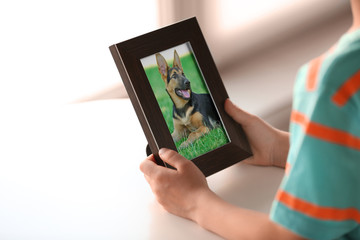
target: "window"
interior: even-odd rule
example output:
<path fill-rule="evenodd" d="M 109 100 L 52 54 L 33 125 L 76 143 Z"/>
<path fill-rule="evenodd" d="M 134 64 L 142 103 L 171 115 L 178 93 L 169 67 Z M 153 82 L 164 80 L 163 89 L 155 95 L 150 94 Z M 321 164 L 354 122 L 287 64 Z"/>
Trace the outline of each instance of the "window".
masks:
<path fill-rule="evenodd" d="M 156 0 L 137 0 L 129 1 L 109 0 L 101 1 L 69 0 L 57 1 L 37 0 L 31 1 L 22 0 L 18 1 L 7 1 L 1 4 L 0 13 L 0 22 L 4 23 L 1 28 L 0 63 L 1 67 L 0 76 L 1 81 L 0 96 L 1 104 L 11 103 L 13 109 L 15 104 L 21 106 L 28 105 L 35 106 L 59 104 L 70 102 L 110 87 L 121 82 L 115 65 L 108 48 L 110 45 L 144 33 L 156 29 L 157 25 L 157 7 Z"/>

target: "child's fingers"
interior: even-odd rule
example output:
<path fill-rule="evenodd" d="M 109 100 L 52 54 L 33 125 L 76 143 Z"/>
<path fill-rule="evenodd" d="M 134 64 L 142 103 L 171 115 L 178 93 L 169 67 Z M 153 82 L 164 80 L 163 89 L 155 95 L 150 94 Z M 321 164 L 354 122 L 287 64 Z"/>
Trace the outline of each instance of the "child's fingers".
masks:
<path fill-rule="evenodd" d="M 183 169 L 184 165 L 187 165 L 190 161 L 185 158 L 176 152 L 172 150 L 164 148 L 163 148 L 159 150 L 159 155 L 162 160 L 167 163 L 179 170 Z"/>
<path fill-rule="evenodd" d="M 158 165 L 155 162 L 154 156 L 152 154 L 146 158 L 140 165 L 140 169 L 144 174 L 146 176 L 152 176 L 155 171 L 157 171 L 157 169 Z"/>

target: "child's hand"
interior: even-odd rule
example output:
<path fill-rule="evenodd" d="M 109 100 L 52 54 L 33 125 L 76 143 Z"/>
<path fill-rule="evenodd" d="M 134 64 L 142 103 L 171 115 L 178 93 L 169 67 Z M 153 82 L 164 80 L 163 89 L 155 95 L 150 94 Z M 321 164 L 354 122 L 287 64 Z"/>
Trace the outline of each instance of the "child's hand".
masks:
<path fill-rule="evenodd" d="M 237 122 L 242 125 L 247 137 L 251 147 L 253 154 L 253 156 L 248 159 L 243 162 L 245 162 L 256 165 L 272 166 L 285 167 L 285 165 L 289 147 L 289 138 L 288 133 L 276 129 L 269 125 L 261 119 L 244 111 L 236 106 L 228 99 L 227 99 L 225 103 L 225 109 L 228 114 Z"/>
<path fill-rule="evenodd" d="M 179 216 L 193 220 L 195 220 L 196 211 L 200 203 L 200 199 L 205 196 L 213 194 L 208 187 L 206 179 L 202 172 L 197 168 L 193 162 L 186 159 L 176 152 L 168 149 L 161 149 L 158 154 L 162 160 L 176 168 L 176 170 L 163 167 L 156 164 L 153 155 L 151 155 L 142 162 L 139 169 L 144 173 L 146 179 L 150 185 L 152 190 L 156 197 L 158 202 L 169 212 Z"/>

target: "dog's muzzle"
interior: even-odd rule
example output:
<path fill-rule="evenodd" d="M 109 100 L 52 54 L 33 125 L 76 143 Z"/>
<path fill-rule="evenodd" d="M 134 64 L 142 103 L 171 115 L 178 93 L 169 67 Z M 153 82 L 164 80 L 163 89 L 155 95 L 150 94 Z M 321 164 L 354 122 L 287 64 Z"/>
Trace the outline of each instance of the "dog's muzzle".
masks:
<path fill-rule="evenodd" d="M 185 79 L 181 87 L 182 88 L 177 88 L 175 89 L 175 93 L 180 97 L 186 100 L 190 99 L 191 95 L 190 81 L 187 79 Z"/>

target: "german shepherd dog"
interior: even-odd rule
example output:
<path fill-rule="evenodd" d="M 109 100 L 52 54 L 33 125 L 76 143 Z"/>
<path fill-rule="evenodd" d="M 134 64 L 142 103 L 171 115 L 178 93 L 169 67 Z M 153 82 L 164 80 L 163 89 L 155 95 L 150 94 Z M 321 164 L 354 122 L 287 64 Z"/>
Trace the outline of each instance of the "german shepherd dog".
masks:
<path fill-rule="evenodd" d="M 156 54 L 156 60 L 161 77 L 165 84 L 166 90 L 170 97 L 173 103 L 173 120 L 174 130 L 172 134 L 172 139 L 176 142 L 185 137 L 188 139 L 180 145 L 180 149 L 188 146 L 202 136 L 206 134 L 220 123 L 220 120 L 211 98 L 209 94 L 197 94 L 192 91 L 190 82 L 185 75 L 177 52 L 174 50 L 173 66 L 170 69 L 164 57 L 159 53 Z"/>

